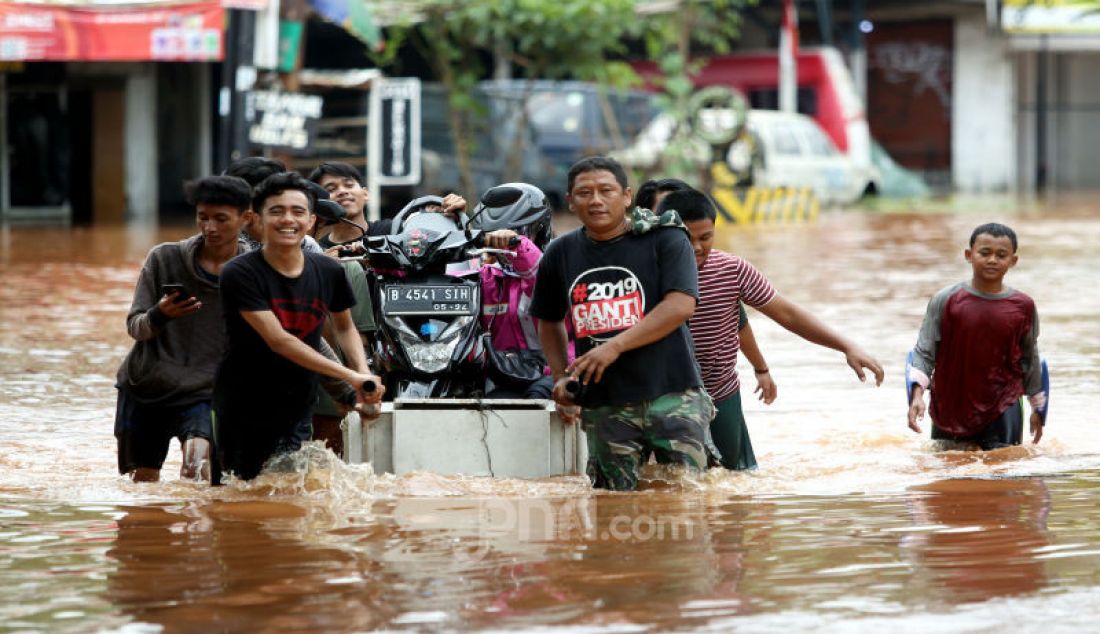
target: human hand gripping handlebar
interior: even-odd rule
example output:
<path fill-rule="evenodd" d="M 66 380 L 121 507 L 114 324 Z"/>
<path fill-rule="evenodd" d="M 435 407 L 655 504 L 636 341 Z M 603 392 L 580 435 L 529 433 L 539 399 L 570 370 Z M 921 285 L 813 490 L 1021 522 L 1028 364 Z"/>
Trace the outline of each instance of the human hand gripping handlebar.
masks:
<path fill-rule="evenodd" d="M 565 377 L 565 382 L 561 386 L 565 393 L 565 400 L 557 402 L 557 410 L 562 422 L 569 424 L 580 422 L 581 412 L 581 406 L 576 403 L 581 396 L 584 388 L 583 384 L 575 377 Z"/>
<path fill-rule="evenodd" d="M 511 249 L 503 249 L 486 246 L 486 233 L 481 233 L 472 241 L 481 248 L 470 249 L 466 252 L 469 257 L 477 257 L 483 255 L 502 255 L 510 257 L 516 257 L 517 253 Z M 509 247 L 517 247 L 520 243 L 520 237 L 514 236 L 509 239 L 508 244 Z"/>

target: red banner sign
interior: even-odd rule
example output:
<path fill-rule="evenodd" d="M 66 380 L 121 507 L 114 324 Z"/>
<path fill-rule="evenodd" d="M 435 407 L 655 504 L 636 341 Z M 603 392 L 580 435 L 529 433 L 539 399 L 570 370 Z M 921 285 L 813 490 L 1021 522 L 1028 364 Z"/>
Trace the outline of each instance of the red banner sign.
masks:
<path fill-rule="evenodd" d="M 221 61 L 223 53 L 224 11 L 219 0 L 151 7 L 100 8 L 0 3 L 0 60 L 25 61 L 148 61 Z"/>

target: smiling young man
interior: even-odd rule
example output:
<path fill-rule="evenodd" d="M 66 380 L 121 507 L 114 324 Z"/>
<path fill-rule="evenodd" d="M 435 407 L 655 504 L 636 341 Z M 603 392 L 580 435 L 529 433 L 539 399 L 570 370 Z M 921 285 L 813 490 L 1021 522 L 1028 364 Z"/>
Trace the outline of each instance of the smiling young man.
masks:
<path fill-rule="evenodd" d="M 659 462 L 679 464 L 698 471 L 706 466 L 705 427 L 713 416 L 713 405 L 704 391 L 686 323 L 695 310 L 698 293 L 697 271 L 688 234 L 680 228 L 660 228 L 639 234 L 633 232 L 626 213 L 632 196 L 622 165 L 605 157 L 586 157 L 572 166 L 568 175 L 568 205 L 584 226 L 551 242 L 540 264 L 530 313 L 540 320 L 539 337 L 556 381 L 553 396 L 563 416 L 575 421 L 574 403 L 565 386 L 573 377 L 584 383 L 580 417 L 590 438 L 589 475 L 597 487 L 632 491 L 637 485 L 642 457 L 652 450 Z M 575 329 L 577 359 L 567 366 L 565 317 L 569 316 Z"/>
<path fill-rule="evenodd" d="M 129 474 L 136 481 L 157 481 L 172 437 L 179 439 L 183 453 L 182 477 L 193 478 L 207 475 L 203 466 L 210 459 L 211 423 L 211 401 L 215 371 L 222 355 L 225 341 L 219 293 L 219 276 L 228 261 L 246 249 L 237 241 L 250 205 L 250 187 L 244 180 L 227 176 L 209 176 L 186 185 L 187 200 L 195 206 L 195 219 L 200 233 L 182 241 L 160 244 L 151 250 L 141 270 L 127 320 L 127 329 L 136 342 L 117 372 L 118 397 L 115 428 L 120 473 Z M 169 284 L 184 291 L 163 292 Z"/>
<path fill-rule="evenodd" d="M 327 162 L 321 164 L 310 173 L 309 179 L 323 187 L 329 194 L 330 198 L 342 206 L 347 214 L 346 219 L 362 228 L 370 236 L 384 235 L 390 232 L 391 220 L 385 219 L 368 223 L 365 217 L 365 210 L 369 196 L 368 191 L 363 185 L 362 176 L 354 166 L 341 162 Z M 356 228 L 346 223 L 337 223 L 318 240 L 324 249 L 330 249 L 337 244 L 359 239 L 363 235 Z"/>
<path fill-rule="evenodd" d="M 255 156 L 241 158 L 232 162 L 225 171 L 225 175 L 236 176 L 243 179 L 249 183 L 250 187 L 254 188 L 269 176 L 287 171 L 285 165 L 278 160 Z M 263 236 L 262 220 L 258 211 L 251 210 L 246 214 L 247 222 L 241 234 L 241 240 L 246 243 L 249 250 L 260 248 Z M 307 236 L 302 242 L 301 248 L 305 251 L 319 253 L 324 251 L 312 236 Z"/>
<path fill-rule="evenodd" d="M 975 228 L 963 256 L 973 269 L 970 283 L 960 282 L 941 290 L 930 300 L 912 356 L 914 378 L 907 423 L 914 432 L 922 432 L 918 422 L 925 414 L 924 391 L 931 391 L 932 438 L 977 444 L 983 451 L 1022 443 L 1023 417 L 1020 397 L 1026 394 L 1031 404 L 1030 430 L 1033 443 L 1038 443 L 1043 433 L 1042 414 L 1047 395 L 1043 389 L 1038 345 L 1039 321 L 1034 301 L 1028 295 L 1004 285 L 1004 276 L 1018 262 L 1016 234 L 1010 227 L 992 222 Z"/>
<path fill-rule="evenodd" d="M 272 175 L 255 188 L 251 208 L 260 210 L 263 226 L 263 247 L 237 258 L 224 268 L 221 287 L 228 341 L 227 352 L 218 370 L 214 393 L 216 443 L 220 469 L 247 480 L 256 476 L 271 456 L 296 451 L 311 434 L 311 415 L 318 373 L 337 378 L 359 387 L 358 404 L 377 403 L 382 394 L 381 380 L 369 372 L 359 335 L 348 310 L 356 303 L 342 268 L 336 260 L 320 254 L 302 252 L 301 243 L 315 222 L 313 194 L 308 183 L 294 172 Z M 330 313 L 337 341 L 347 355 L 348 368 L 319 354 L 323 322 Z M 369 394 L 361 389 L 365 381 L 373 381 L 378 390 Z"/>

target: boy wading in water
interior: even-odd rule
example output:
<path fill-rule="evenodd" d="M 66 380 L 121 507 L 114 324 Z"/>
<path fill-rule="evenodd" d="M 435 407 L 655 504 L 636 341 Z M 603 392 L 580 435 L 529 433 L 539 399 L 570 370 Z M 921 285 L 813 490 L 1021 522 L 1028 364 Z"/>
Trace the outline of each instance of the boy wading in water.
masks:
<path fill-rule="evenodd" d="M 974 229 L 964 255 L 973 272 L 970 282 L 959 282 L 940 291 L 930 300 L 913 355 L 911 403 L 908 412 L 908 427 L 921 434 L 919 422 L 925 413 L 924 392 L 931 391 L 932 439 L 973 443 L 986 450 L 1021 444 L 1023 423 L 1021 396 L 1027 394 L 1031 405 L 1030 430 L 1033 443 L 1038 443 L 1044 433 L 1041 411 L 1048 395 L 1043 391 L 1038 347 L 1039 321 L 1035 304 L 1028 295 L 1004 285 L 1005 274 L 1018 262 L 1016 232 L 1003 224 L 987 223 Z"/>
<path fill-rule="evenodd" d="M 161 244 L 151 250 L 140 273 L 127 319 L 128 332 L 136 341 L 117 373 L 118 400 L 115 425 L 119 471 L 138 481 L 157 481 L 172 437 L 178 437 L 183 453 L 182 478 L 209 477 L 210 442 L 212 438 L 211 407 L 214 373 L 223 353 L 225 340 L 219 293 L 219 276 L 225 263 L 245 250 L 237 238 L 247 219 L 250 200 L 250 186 L 240 178 L 213 175 L 188 184 L 186 191 L 189 202 L 194 205 L 198 234 L 181 241 Z"/>
<path fill-rule="evenodd" d="M 736 426 L 724 426 L 727 431 L 722 440 L 723 449 L 719 449 L 721 466 L 731 470 L 751 470 L 758 466 L 744 420 L 740 400 L 740 382 L 736 368 L 739 353 L 752 364 L 757 385 L 755 391 L 765 404 L 771 404 L 777 398 L 777 387 L 748 319 L 743 300 L 738 300 L 736 318 L 713 297 L 706 311 L 717 318 L 718 324 L 712 323 L 703 329 L 696 326 L 704 310 L 704 298 L 708 295 L 721 295 L 723 301 L 736 291 L 734 284 L 724 288 L 707 290 L 703 288 L 705 277 L 712 288 L 718 267 L 712 267 L 705 272 L 697 254 L 696 259 L 700 269 L 700 304 L 693 319 L 689 323 L 707 390 L 715 401 L 721 418 L 731 420 L 731 412 L 737 412 L 736 419 L 742 422 Z M 672 192 L 696 190 L 680 179 L 666 178 L 646 181 L 639 188 L 634 201 L 637 206 L 655 211 L 664 209 L 660 202 Z M 693 248 L 701 248 L 700 236 L 705 234 L 707 249 L 714 240 L 714 220 L 701 213 L 695 223 L 696 230 L 687 229 L 692 233 Z M 714 350 L 716 345 L 727 350 L 732 346 L 733 356 L 723 355 L 719 363 L 709 366 L 702 365 L 700 358 L 700 350 Z M 737 399 L 736 407 L 731 402 L 724 409 L 717 402 L 727 399 Z M 717 433 L 712 420 L 711 434 Z M 737 332 L 736 340 L 732 340 L 731 332 Z M 702 221 L 707 219 L 711 219 L 709 227 Z"/>
<path fill-rule="evenodd" d="M 221 292 L 228 339 L 227 353 L 218 369 L 214 392 L 216 449 L 221 469 L 244 479 L 254 478 L 271 456 L 297 450 L 311 435 L 311 415 L 318 372 L 345 381 L 357 387 L 359 405 L 379 402 L 383 391 L 381 379 L 369 373 L 360 337 L 348 310 L 356 303 L 340 263 L 325 255 L 303 252 L 300 246 L 316 219 L 312 209 L 315 202 L 310 186 L 294 172 L 267 177 L 255 190 L 251 206 L 262 214 L 263 247 L 232 260 L 222 271 Z M 323 322 L 330 313 L 336 337 L 348 359 L 350 369 L 318 353 Z M 378 389 L 368 394 L 362 386 L 371 380 Z M 218 483 L 221 474 L 216 470 L 214 483 Z"/>
<path fill-rule="evenodd" d="M 865 380 L 865 369 L 874 373 L 876 385 L 881 384 L 884 374 L 881 365 L 858 346 L 824 324 L 803 308 L 780 295 L 753 265 L 738 256 L 714 249 L 716 209 L 706 195 L 694 189 L 670 192 L 658 206 L 658 211 L 676 210 L 690 234 L 696 263 L 699 270 L 699 304 L 690 322 L 691 333 L 706 389 L 716 402 L 717 414 L 710 424 L 711 434 L 720 453 L 722 465 L 729 469 L 753 468 L 756 463 L 742 409 L 739 378 L 736 369 L 739 347 L 739 315 L 742 302 L 757 309 L 791 332 L 811 342 L 842 352 L 847 362 L 861 381 Z M 757 373 L 767 373 L 767 367 L 755 369 Z"/>

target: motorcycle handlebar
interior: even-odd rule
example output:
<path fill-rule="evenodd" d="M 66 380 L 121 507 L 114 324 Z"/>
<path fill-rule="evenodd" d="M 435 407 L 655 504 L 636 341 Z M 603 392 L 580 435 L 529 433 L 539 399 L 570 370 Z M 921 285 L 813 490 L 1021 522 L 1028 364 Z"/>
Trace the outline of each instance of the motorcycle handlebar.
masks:
<path fill-rule="evenodd" d="M 486 247 L 486 240 L 487 232 L 481 232 L 477 237 L 475 241 L 478 247 Z M 509 239 L 508 246 L 513 247 L 518 246 L 521 241 L 519 236 L 514 236 Z"/>

